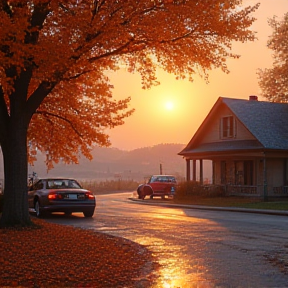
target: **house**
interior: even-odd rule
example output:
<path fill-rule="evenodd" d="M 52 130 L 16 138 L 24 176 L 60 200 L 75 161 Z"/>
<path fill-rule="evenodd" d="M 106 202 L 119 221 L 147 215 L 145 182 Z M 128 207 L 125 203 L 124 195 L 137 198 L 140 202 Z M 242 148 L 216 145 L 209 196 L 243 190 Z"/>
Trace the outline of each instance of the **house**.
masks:
<path fill-rule="evenodd" d="M 186 177 L 187 181 L 196 180 L 196 174 L 200 176 L 200 184 L 203 184 L 203 160 L 210 160 L 212 165 L 212 181 L 214 185 L 222 185 L 228 194 L 264 196 L 288 196 L 288 104 L 284 103 L 275 103 L 259 101 L 257 96 L 250 96 L 248 100 L 219 97 L 218 99 L 186 147 L 179 153 L 186 161 Z"/>

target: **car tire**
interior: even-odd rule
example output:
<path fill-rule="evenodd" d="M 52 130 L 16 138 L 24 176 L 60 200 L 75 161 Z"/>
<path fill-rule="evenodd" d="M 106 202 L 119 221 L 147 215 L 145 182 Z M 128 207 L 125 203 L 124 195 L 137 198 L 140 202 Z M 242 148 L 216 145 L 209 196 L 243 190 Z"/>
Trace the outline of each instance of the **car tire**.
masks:
<path fill-rule="evenodd" d="M 149 185 L 145 185 L 143 188 L 143 194 L 146 196 L 150 196 L 150 198 L 152 194 L 153 196 L 153 190 Z"/>
<path fill-rule="evenodd" d="M 45 212 L 41 211 L 40 204 L 39 200 L 36 200 L 34 206 L 35 211 L 36 213 L 36 217 L 40 218 L 43 217 L 44 217 L 44 213 Z"/>
<path fill-rule="evenodd" d="M 91 210 L 87 211 L 83 211 L 84 217 L 90 217 L 91 218 L 93 216 L 94 212 L 94 210 Z"/>

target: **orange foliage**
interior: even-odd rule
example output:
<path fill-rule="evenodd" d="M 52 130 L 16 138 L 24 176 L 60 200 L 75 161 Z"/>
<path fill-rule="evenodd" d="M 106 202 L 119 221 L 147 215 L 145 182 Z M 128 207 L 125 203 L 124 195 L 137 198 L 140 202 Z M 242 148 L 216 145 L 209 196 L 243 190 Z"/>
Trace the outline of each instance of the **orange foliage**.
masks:
<path fill-rule="evenodd" d="M 27 157 L 32 163 L 38 150 L 44 152 L 48 169 L 60 160 L 67 163 L 76 162 L 81 154 L 91 159 L 90 151 L 93 145 L 105 146 L 110 144 L 106 129 L 123 124 L 125 119 L 134 112 L 129 106 L 130 97 L 120 101 L 113 100 L 112 87 L 107 76 L 109 72 L 125 67 L 130 72 L 138 72 L 141 76 L 143 89 L 158 84 L 155 71 L 159 67 L 179 78 L 186 78 L 193 80 L 194 73 L 199 73 L 207 79 L 209 69 L 219 68 L 228 73 L 226 62 L 227 58 L 236 58 L 240 56 L 231 52 L 231 46 L 234 41 L 252 41 L 256 37 L 250 29 L 254 19 L 251 15 L 260 5 L 242 7 L 242 0 L 69 0 L 65 1 L 51 0 L 1 0 L 0 5 L 0 142 L 4 160 L 5 186 L 5 200 L 0 223 L 1 227 L 17 225 L 29 226 L 30 218 L 28 214 L 26 194 L 27 186 Z"/>
<path fill-rule="evenodd" d="M 139 0 L 112 1 L 104 0 L 59 1 L 51 0 L 15 1 L 1 1 L 0 8 L 0 84 L 7 103 L 20 95 L 26 95 L 27 102 L 22 106 L 27 114 L 25 120 L 31 121 L 28 133 L 30 159 L 32 163 L 38 149 L 46 153 L 48 168 L 60 159 L 67 163 L 76 162 L 80 152 L 90 159 L 89 151 L 93 145 L 110 145 L 109 139 L 104 129 L 123 124 L 123 119 L 134 111 L 128 108 L 130 98 L 117 102 L 112 99 L 112 87 L 105 72 L 125 67 L 131 72 L 139 72 L 142 77 L 143 89 L 157 83 L 155 72 L 157 65 L 180 78 L 188 77 L 191 81 L 195 72 L 200 72 L 207 78 L 207 71 L 213 68 L 220 68 L 227 73 L 226 59 L 240 57 L 230 52 L 232 41 L 254 40 L 254 35 L 249 29 L 255 19 L 250 15 L 259 5 L 243 8 L 241 0 L 226 1 L 220 0 L 159 0 L 155 1 Z"/>
<path fill-rule="evenodd" d="M 142 277 L 149 281 L 148 275 L 144 275 L 143 266 L 149 261 L 153 261 L 152 255 L 144 247 L 124 239 L 111 236 L 104 234 L 82 229 L 48 223 L 42 220 L 36 219 L 33 221 L 41 228 L 21 229 L 4 229 L 0 230 L 0 249 L 1 253 L 0 262 L 0 269 L 1 273 L 0 282 L 1 287 L 78 287 L 135 287 L 135 282 L 137 278 Z"/>

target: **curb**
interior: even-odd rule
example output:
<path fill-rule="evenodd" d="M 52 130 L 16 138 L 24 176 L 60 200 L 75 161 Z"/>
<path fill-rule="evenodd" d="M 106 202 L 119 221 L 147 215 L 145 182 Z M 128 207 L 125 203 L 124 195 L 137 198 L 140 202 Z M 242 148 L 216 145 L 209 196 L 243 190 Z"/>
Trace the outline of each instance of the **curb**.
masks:
<path fill-rule="evenodd" d="M 130 197 L 128 199 L 132 201 L 137 202 L 144 205 L 159 206 L 170 208 L 178 208 L 191 209 L 206 210 L 219 211 L 238 212 L 247 213 L 264 214 L 271 215 L 288 216 L 288 211 L 261 209 L 238 208 L 236 207 L 213 207 L 211 206 L 193 205 L 177 204 L 164 202 L 164 201 L 155 202 L 152 200 L 143 200 Z"/>

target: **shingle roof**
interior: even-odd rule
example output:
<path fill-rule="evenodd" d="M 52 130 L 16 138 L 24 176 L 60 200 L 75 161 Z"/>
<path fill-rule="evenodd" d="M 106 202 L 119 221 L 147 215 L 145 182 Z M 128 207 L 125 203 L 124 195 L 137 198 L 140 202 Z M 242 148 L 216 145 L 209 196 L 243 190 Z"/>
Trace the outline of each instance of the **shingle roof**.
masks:
<path fill-rule="evenodd" d="M 232 110 L 235 115 L 258 140 L 266 149 L 288 149 L 288 104 L 284 103 L 276 103 L 260 101 L 253 101 L 238 99 L 226 98 L 222 97 L 222 101 Z"/>
<path fill-rule="evenodd" d="M 237 141 L 226 141 L 222 142 L 202 143 L 193 149 L 193 153 L 200 153 L 204 151 L 207 152 L 213 152 L 217 151 L 218 152 L 222 152 L 235 151 L 235 150 L 239 151 L 243 150 L 247 151 L 248 150 L 252 150 L 256 149 L 263 148 L 261 144 L 256 140 L 241 140 Z M 190 152 L 188 151 L 186 150 L 186 152 Z"/>
<path fill-rule="evenodd" d="M 235 150 L 260 149 L 288 150 L 288 104 L 284 103 L 276 103 L 253 100 L 236 99 L 223 97 L 219 97 L 219 98 L 202 124 L 187 146 L 178 155 L 192 154 L 197 153 L 235 151 Z M 197 145 L 195 141 L 199 133 L 205 125 L 208 116 L 214 113 L 221 104 L 225 104 L 234 114 L 238 119 L 254 136 L 257 140 L 250 141 L 246 140 L 230 141 L 226 141 L 211 143 L 204 143 Z"/>

